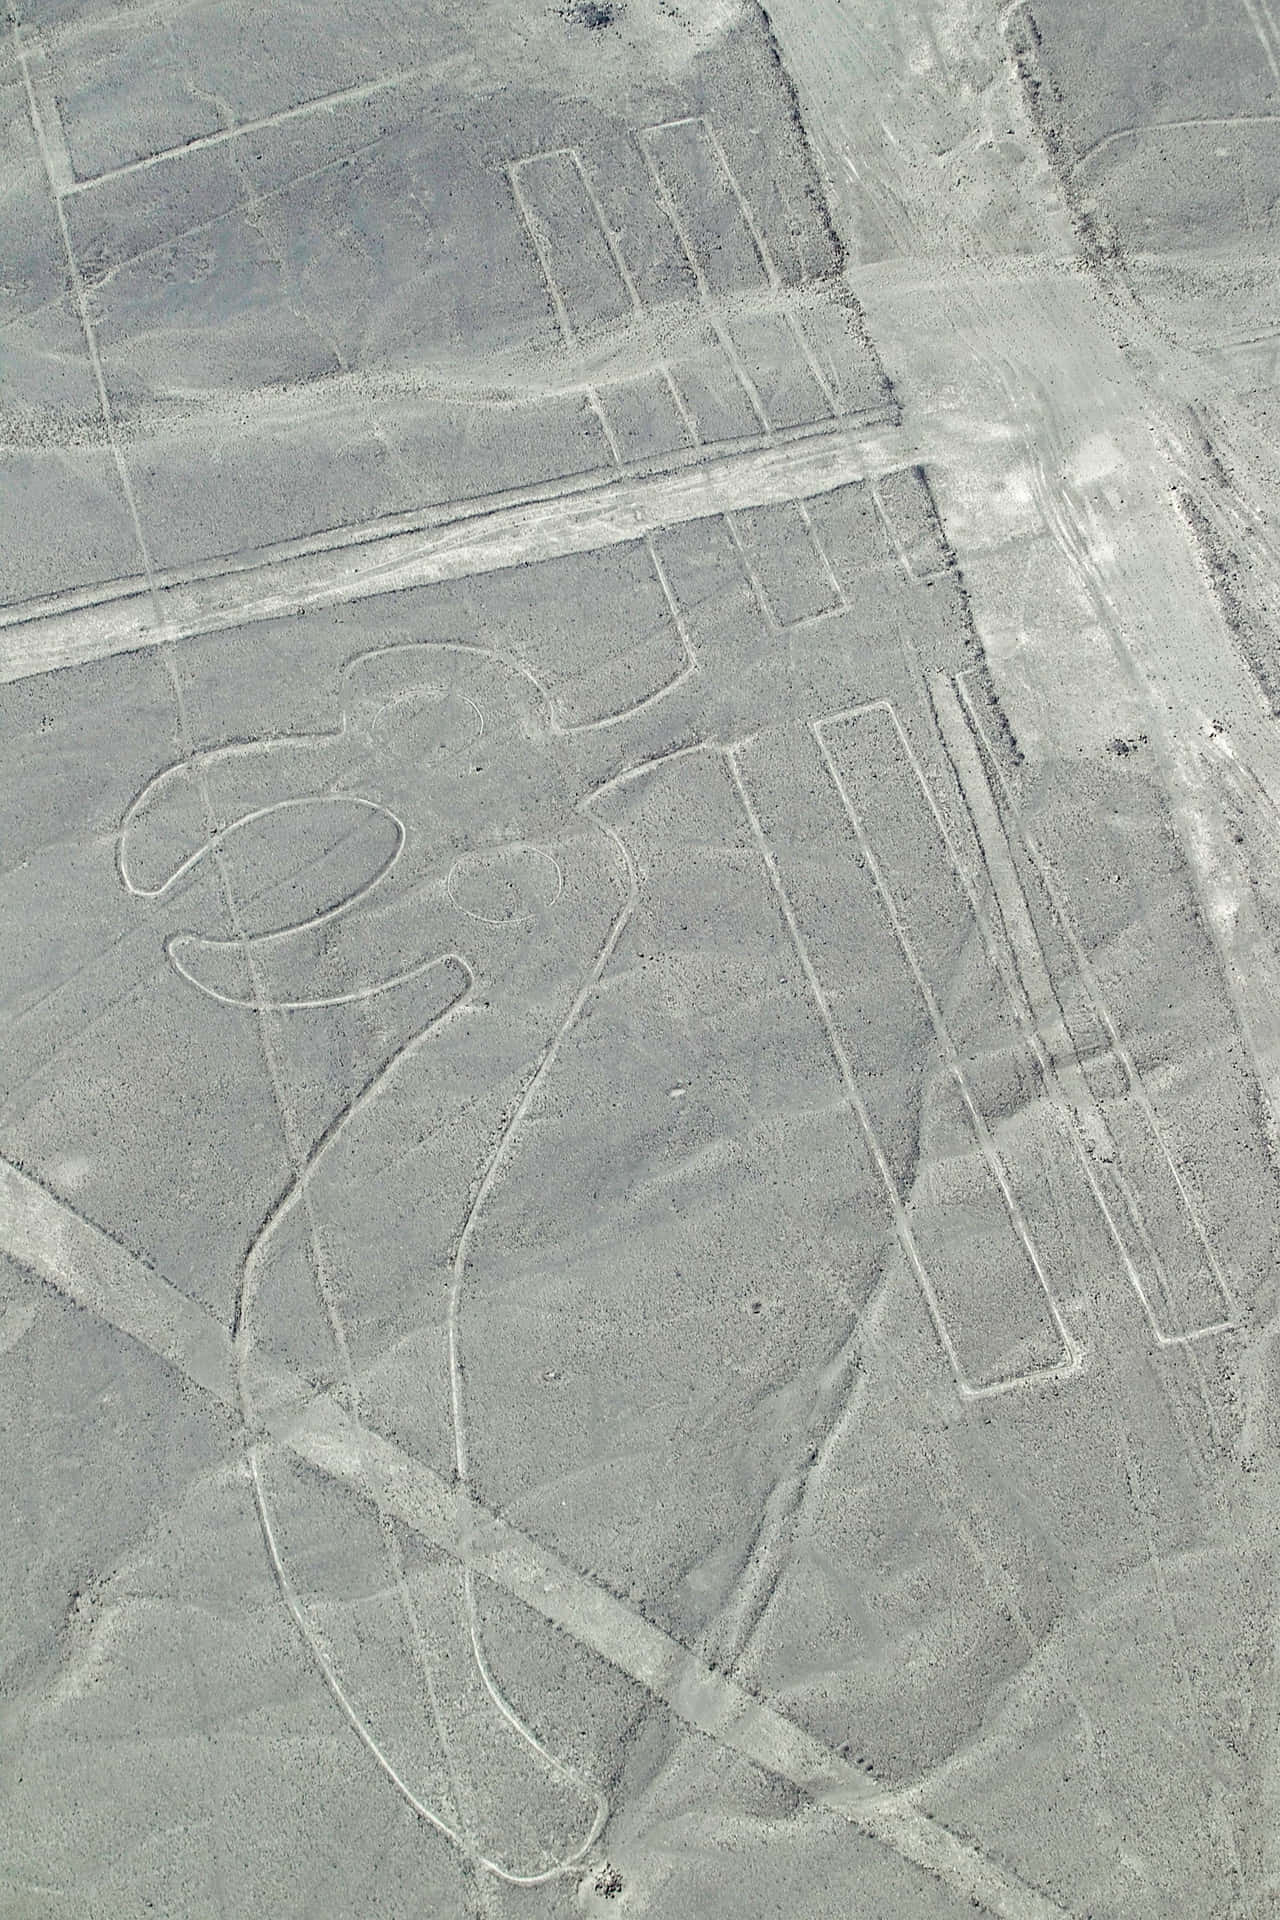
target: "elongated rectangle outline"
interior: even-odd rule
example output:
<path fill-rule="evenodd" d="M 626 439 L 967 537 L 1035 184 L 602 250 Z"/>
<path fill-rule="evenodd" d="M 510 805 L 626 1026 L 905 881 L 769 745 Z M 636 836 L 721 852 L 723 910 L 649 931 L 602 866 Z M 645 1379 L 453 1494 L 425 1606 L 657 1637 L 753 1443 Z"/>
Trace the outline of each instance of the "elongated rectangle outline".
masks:
<path fill-rule="evenodd" d="M 741 567 L 765 619 L 775 632 L 788 632 L 805 628 L 849 608 L 848 599 L 803 498 L 798 497 L 792 501 L 776 503 L 774 507 L 749 511 L 775 511 L 784 506 L 794 508 L 803 529 L 807 548 L 830 587 L 830 598 L 825 605 L 790 619 L 786 618 L 775 603 L 760 569 L 752 555 L 752 544 L 743 538 L 743 531 L 734 515 L 726 513 L 723 517 Z"/>
<path fill-rule="evenodd" d="M 565 146 L 511 160 L 508 171 L 515 203 L 534 247 L 564 341 L 570 347 L 577 345 L 578 331 L 568 293 L 555 274 L 545 233 L 524 182 L 527 175 L 542 164 L 559 163 L 571 169 L 612 261 L 621 289 L 637 316 L 645 306 L 577 148 Z M 819 569 L 825 574 L 832 590 L 830 604 L 793 622 L 782 618 L 772 601 L 737 527 L 729 515 L 723 516 L 741 566 L 767 622 L 776 631 L 784 631 L 847 608 L 847 598 L 802 500 L 795 502 Z M 709 124 L 701 120 L 669 124 L 699 126 L 711 144 L 757 244 L 772 286 L 781 285 L 766 247 Z M 771 430 L 763 405 L 741 362 L 728 330 L 717 320 L 714 326 L 722 348 L 766 433 Z M 588 396 L 603 428 L 615 465 L 624 466 L 622 449 L 606 403 L 607 391 L 592 385 Z M 691 441 L 700 445 L 696 424 L 672 370 L 665 362 L 658 368 Z M 790 317 L 788 322 L 828 403 L 831 399 L 802 337 Z M 659 195 L 687 253 L 688 244 L 655 167 Z M 691 253 L 690 266 L 699 271 Z"/>
<path fill-rule="evenodd" d="M 703 301 L 713 313 L 717 305 L 703 266 L 655 150 L 655 136 L 686 126 L 696 126 L 713 157 L 714 165 L 725 180 L 727 192 L 736 204 L 760 261 L 765 284 L 773 295 L 784 296 L 783 282 L 765 237 L 710 121 L 704 116 L 691 116 L 681 119 L 653 124 L 638 131 L 637 138 L 663 209 L 689 265 Z M 782 308 L 788 328 L 832 419 L 840 417 L 835 398 L 794 313 L 785 302 Z M 716 332 L 738 378 L 766 432 L 773 430 L 767 411 L 726 326 L 717 317 Z"/>
<path fill-rule="evenodd" d="M 1083 1355 L 1049 1300 L 1064 1349 L 1064 1359 L 1056 1365 L 977 1384 L 967 1378 L 929 1272 L 924 1263 L 902 1195 L 864 1101 L 826 989 L 764 827 L 743 776 L 737 755 L 744 743 L 723 750 L 760 855 L 843 1084 L 847 1104 L 857 1119 L 890 1208 L 897 1237 L 920 1291 L 940 1345 L 946 1357 L 959 1394 L 965 1399 L 984 1399 L 1048 1381 L 1070 1377 L 1080 1370 Z M 825 764 L 830 764 L 819 734 L 820 721 L 809 724 Z M 843 715 L 826 716 L 833 723 Z"/>
<path fill-rule="evenodd" d="M 1050 1072 L 1053 1058 L 1067 1050 L 1080 1071 L 1081 1088 L 1061 1102 L 1079 1139 L 1088 1177 L 1158 1347 L 1176 1347 L 1229 1330 L 1237 1321 L 1234 1303 L 1202 1221 L 1174 1161 L 1139 1069 L 1125 1045 L 1102 995 L 1062 899 L 1001 770 L 962 674 L 939 676 L 934 688 L 941 718 L 952 705 L 958 720 L 995 770 L 999 792 L 982 776 L 983 798 L 1008 819 L 1068 947 L 1089 1004 L 1134 1101 L 1137 1119 L 1148 1133 L 1223 1309 L 1215 1319 L 1175 1330 L 1166 1324 L 1100 1189 L 1103 1179 L 1112 1188 L 1167 1306 L 1173 1306 L 1161 1253 L 1144 1215 L 1141 1198 L 1123 1171 L 1123 1155 L 1106 1120 L 1103 1101 L 1096 1095 L 1059 1011 L 1054 1016 L 1052 1032 L 1041 1037 Z M 1012 850 L 1005 851 L 1011 870 L 1004 888 L 993 864 L 993 879 L 1004 917 L 1016 928 L 1027 909 Z M 1094 1167 L 1091 1141 L 1080 1110 L 1083 1099 L 1095 1131 L 1108 1140 L 1122 1165 L 1114 1171 Z M 1059 999 L 1041 955 L 1049 993 Z M 1022 943 L 1035 942 L 1034 927 L 1029 925 Z M 1013 889 L 1012 905 L 1006 907 L 1003 896 Z"/>
<path fill-rule="evenodd" d="M 944 1015 L 927 980 L 859 814 L 825 737 L 825 731 L 869 714 L 885 713 L 892 726 L 903 758 L 936 825 L 940 846 L 973 910 L 963 872 L 930 787 L 892 702 L 886 699 L 860 704 L 822 717 L 809 723 L 831 782 L 853 830 L 871 878 L 927 1012 L 949 1070 L 958 1086 L 978 1147 L 1000 1193 L 1012 1229 L 1043 1292 L 1048 1316 L 1064 1355 L 1059 1362 L 976 1387 L 964 1377 L 954 1340 L 932 1286 L 925 1296 L 963 1393 L 973 1398 L 1075 1373 L 1081 1365 L 1081 1352 L 1064 1319 L 1003 1164 L 964 1073 L 962 1062 Z"/>

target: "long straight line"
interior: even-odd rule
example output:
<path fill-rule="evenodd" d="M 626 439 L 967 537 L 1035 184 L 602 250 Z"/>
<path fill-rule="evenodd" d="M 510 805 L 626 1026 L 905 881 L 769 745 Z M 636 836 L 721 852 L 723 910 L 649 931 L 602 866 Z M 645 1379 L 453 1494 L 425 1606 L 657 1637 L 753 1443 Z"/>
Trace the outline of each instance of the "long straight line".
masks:
<path fill-rule="evenodd" d="M 105 431 L 127 505 L 145 578 L 152 626 L 159 638 L 162 621 L 149 548 L 145 537 L 132 482 L 119 441 L 83 280 L 75 258 L 56 170 L 38 103 L 27 54 L 16 13 L 12 30 L 15 53 L 22 72 L 30 117 L 54 206 L 72 290 L 92 372 Z"/>
<path fill-rule="evenodd" d="M 1225 1331 L 1236 1322 L 1236 1306 L 1200 1217 L 1167 1143 L 1143 1076 L 1115 1021 L 1046 856 L 1026 820 L 965 685 L 962 675 L 956 681 L 958 694 L 975 736 L 985 748 L 999 787 L 1002 804 L 1019 825 L 1021 840 L 1067 945 L 1092 1008 L 1107 1035 L 1112 1052 L 1121 1065 L 1130 1090 L 1151 1131 L 1229 1316 L 1220 1324 L 1202 1330 L 1206 1332 Z M 1177 1344 L 1166 1339 L 1162 1344 Z"/>
<path fill-rule="evenodd" d="M 741 357 L 723 319 L 688 230 L 650 144 L 650 135 L 664 130 L 664 126 L 642 129 L 638 142 L 664 212 L 684 253 L 711 326 L 749 404 L 766 435 L 772 432 L 772 426 L 758 388 L 743 364 Z"/>
<path fill-rule="evenodd" d="M 943 1054 L 967 1112 L 976 1142 L 1002 1197 L 1006 1213 L 1044 1295 L 1054 1327 L 1067 1359 L 1018 1379 L 1057 1377 L 1077 1371 L 1083 1356 L 1066 1325 L 988 1127 L 972 1093 L 957 1046 L 931 986 L 860 815 L 825 738 L 823 728 L 870 711 L 885 711 L 932 815 L 946 853 L 964 891 L 968 893 L 967 883 L 923 773 L 891 702 L 883 701 L 811 722 L 811 728 L 834 787 L 856 837 L 869 874 L 929 1016 Z M 968 901 L 981 934 L 985 928 L 972 896 Z"/>
<path fill-rule="evenodd" d="M 38 40 L 28 45 L 24 39 L 23 47 L 30 89 L 36 97 L 40 127 L 44 137 L 43 158 L 50 185 L 56 195 L 66 192 L 74 180 L 74 172 L 62 119 L 45 50 Z"/>
<path fill-rule="evenodd" d="M 824 494 L 914 462 L 922 451 L 900 428 L 861 425 L 827 430 L 693 465 L 637 476 L 622 474 L 586 488 L 522 499 L 486 512 L 455 512 L 455 517 L 396 531 L 347 529 L 333 545 L 304 544 L 258 557 L 244 555 L 216 570 L 157 574 L 148 562 L 144 577 L 118 583 L 111 594 L 87 599 L 81 592 L 0 612 L 0 683 L 158 644 L 160 640 L 192 637 L 293 614 L 302 608 L 331 606 L 566 555 L 639 541 L 666 528 L 743 509 Z M 136 522 L 132 489 L 117 447 L 117 461 Z M 167 617 L 162 624 L 155 603 L 162 587 Z"/>
<path fill-rule="evenodd" d="M 164 628 L 154 571 L 129 473 L 117 437 L 94 331 L 31 80 L 15 17 L 14 36 L 26 83 L 29 106 L 61 232 L 70 277 L 100 401 L 102 416 L 130 511 L 145 575 L 155 642 L 173 690 L 180 742 L 189 757 L 192 741 L 181 684 L 166 643 L 174 636 Z M 254 992 L 258 1007 L 257 1021 L 266 1071 L 281 1125 L 286 1152 L 299 1180 L 314 1249 L 318 1243 L 294 1124 L 260 994 Z M 381 1527 L 390 1540 L 391 1571 L 415 1644 L 420 1638 L 417 1614 L 404 1577 L 392 1523 L 383 1510 L 376 1487 L 369 1484 L 356 1449 L 357 1490 L 375 1503 Z M 316 1259 L 315 1272 L 317 1290 L 331 1323 L 335 1347 L 345 1368 L 349 1405 L 359 1408 L 344 1329 L 334 1311 L 321 1260 Z M 256 982 L 256 965 L 247 941 L 222 855 L 215 843 L 212 859 L 232 931 L 242 950 L 249 975 Z M 415 1810 L 429 1819 L 458 1844 L 469 1861 L 477 1855 L 464 1821 L 461 1797 L 457 1796 L 458 1831 L 450 1828 L 414 1800 Z M 252 1450 L 250 1456 L 261 1524 L 277 1576 L 281 1573 Z M 437 1732 L 456 1789 L 458 1782 L 448 1741 L 437 1711 L 430 1671 L 424 1674 Z M 215 821 L 205 770 L 197 764 L 197 783 L 207 831 Z M 285 1601 L 291 1602 L 286 1582 L 281 1582 Z M 327 1679 L 332 1678 L 325 1660 L 320 1660 Z M 340 1686 L 336 1695 L 345 1702 Z"/>
<path fill-rule="evenodd" d="M 164 629 L 156 581 L 127 466 L 118 443 L 94 330 L 71 242 L 62 198 L 58 196 L 35 98 L 15 22 L 15 34 L 24 71 L 33 123 L 40 143 L 107 432 L 130 509 L 144 569 L 156 643 L 173 691 L 180 743 L 189 757 L 193 740 L 180 681 L 170 655 L 171 630 Z M 221 851 L 215 843 L 211 857 L 230 925 L 254 985 L 258 1028 L 264 1062 L 288 1157 L 299 1181 L 313 1249 L 316 1288 L 331 1325 L 335 1348 L 344 1370 L 348 1404 L 358 1411 L 356 1383 L 343 1326 L 336 1312 L 324 1270 L 299 1141 L 265 1011 L 265 998 L 257 989 L 257 967 L 248 942 Z M 393 1522 L 384 1509 L 376 1482 L 370 1482 L 356 1449 L 357 1491 L 373 1501 L 388 1547 L 389 1569 L 415 1645 L 421 1644 L 420 1620 L 405 1577 Z M 409 1796 L 415 1809 L 448 1834 L 469 1860 L 493 1867 L 478 1855 L 467 1825 L 449 1743 L 437 1708 L 432 1674 L 424 1662 L 424 1677 L 437 1733 L 455 1789 L 457 1828 L 448 1826 Z M 282 1573 L 252 1451 L 250 1457 L 261 1525 L 277 1577 Z M 215 825 L 215 817 L 204 767 L 196 763 L 196 777 L 207 834 Z M 280 1587 L 287 1605 L 292 1601 L 286 1581 Z M 327 1679 L 333 1678 L 323 1657 L 320 1663 Z M 403 1791 L 403 1782 L 387 1767 Z M 346 1704 L 340 1686 L 336 1696 Z"/>
<path fill-rule="evenodd" d="M 361 102 L 398 87 L 414 76 L 414 70 L 408 70 L 302 102 L 275 113 L 196 137 L 191 140 L 103 171 L 96 175 L 74 179 L 61 190 L 65 195 L 76 195 L 124 177 L 129 176 L 315 113 Z"/>
<path fill-rule="evenodd" d="M 931 1280 L 920 1255 L 901 1195 L 866 1109 L 826 994 L 758 814 L 748 792 L 734 751 L 726 748 L 725 756 L 737 793 L 790 937 L 841 1079 L 849 1107 L 856 1118 L 885 1193 L 901 1245 L 925 1301 L 938 1338 L 960 1387 L 964 1390 L 964 1374 Z"/>
<path fill-rule="evenodd" d="M 736 176 L 714 125 L 707 117 L 701 122 L 707 142 L 716 158 L 730 192 L 737 204 L 763 266 L 770 289 L 775 293 L 782 291 L 783 281 L 764 232 Z M 835 416 L 839 412 L 834 395 L 817 363 L 806 337 L 789 302 L 784 308 L 785 322 L 830 412 Z"/>
<path fill-rule="evenodd" d="M 1066 1120 L 1076 1157 L 1116 1249 L 1129 1284 L 1144 1311 L 1156 1343 L 1162 1347 L 1186 1345 L 1209 1334 L 1226 1331 L 1234 1324 L 1231 1317 L 1173 1333 L 1165 1330 L 1117 1224 L 1082 1129 L 1081 1115 L 1088 1115 L 1089 1128 L 1107 1142 L 1111 1160 L 1117 1151 L 1101 1108 L 1081 1068 L 1023 890 L 998 799 L 983 773 L 980 746 L 995 765 L 963 673 L 935 676 L 932 689 L 939 724 L 973 819 L 1000 913 L 1013 949 L 1015 975 L 1020 979 L 1032 1017 L 1026 1034 L 1046 1086 L 1050 1087 Z M 1135 1196 L 1115 1165 L 1110 1168 L 1133 1228 L 1160 1284 L 1164 1269 Z M 995 939 L 966 876 L 962 882 L 993 961 L 998 965 Z M 1169 1298 L 1163 1302 L 1172 1322 L 1174 1309 Z M 1209 1267 L 1216 1284 L 1222 1285 L 1217 1269 Z"/>
<path fill-rule="evenodd" d="M 300 1384 L 283 1398 L 304 1410 L 275 1434 L 294 1454 L 339 1483 L 360 1489 L 373 1470 L 388 1514 L 475 1570 L 662 1700 L 685 1723 L 789 1783 L 1001 1920 L 1067 1920 L 1061 1909 L 922 1811 L 903 1792 L 890 1792 L 777 1710 L 695 1656 L 683 1644 L 381 1435 L 361 1426 L 328 1396 L 306 1398 Z M 156 1355 L 234 1416 L 238 1409 L 231 1338 L 215 1316 L 30 1176 L 0 1158 L 0 1250 L 67 1299 Z"/>

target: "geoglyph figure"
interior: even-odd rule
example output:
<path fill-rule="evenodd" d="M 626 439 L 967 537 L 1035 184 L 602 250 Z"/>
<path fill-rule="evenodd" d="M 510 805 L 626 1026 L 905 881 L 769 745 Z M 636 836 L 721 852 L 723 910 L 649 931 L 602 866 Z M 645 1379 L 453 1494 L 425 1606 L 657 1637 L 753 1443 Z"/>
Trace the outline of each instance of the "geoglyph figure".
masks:
<path fill-rule="evenodd" d="M 496 1678 L 484 1640 L 485 1596 L 466 1564 L 415 1542 L 385 1511 L 374 1430 L 408 1433 L 467 1489 L 470 1421 L 461 1317 L 471 1230 L 557 1037 L 612 947 L 631 890 L 627 856 L 618 838 L 570 805 L 551 753 L 549 707 L 523 672 L 472 646 L 402 645 L 362 654 L 344 670 L 341 720 L 331 733 L 222 744 L 162 771 L 137 797 L 120 830 L 119 874 L 130 893 L 174 915 L 165 946 L 172 965 L 229 1020 L 258 1022 L 293 1173 L 244 1255 L 233 1333 L 253 1493 L 282 1596 L 337 1702 L 367 1748 L 414 1809 L 500 1878 L 526 1884 L 553 1875 L 583 1856 L 602 1826 L 604 1803 L 544 1743 Z M 354 1005 L 381 1016 L 382 1049 L 363 1081 L 311 1138 L 301 1132 L 291 1091 L 319 1022 Z M 361 1497 L 335 1491 L 288 1454 L 282 1438 L 323 1404 L 358 1454 Z M 225 921 L 215 933 L 182 924 L 186 885 L 212 874 Z M 424 1178 L 397 1143 L 409 1115 L 431 1171 Z M 364 872 L 344 857 L 354 841 Z"/>

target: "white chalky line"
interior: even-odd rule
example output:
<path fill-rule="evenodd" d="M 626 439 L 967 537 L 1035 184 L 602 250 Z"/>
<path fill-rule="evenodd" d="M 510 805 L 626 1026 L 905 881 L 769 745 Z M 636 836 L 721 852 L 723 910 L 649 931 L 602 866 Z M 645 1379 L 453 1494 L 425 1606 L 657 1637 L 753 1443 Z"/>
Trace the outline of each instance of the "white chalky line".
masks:
<path fill-rule="evenodd" d="M 1067 1920 L 1063 1911 L 911 1804 L 908 1794 L 885 1794 L 874 1781 L 726 1675 L 712 1670 L 676 1640 L 379 1434 L 356 1429 L 335 1402 L 321 1395 L 275 1436 L 300 1457 L 340 1482 L 358 1484 L 374 1462 L 389 1512 L 423 1538 L 450 1553 L 645 1687 L 687 1724 L 795 1787 L 1003 1920 Z M 67 1298 L 160 1357 L 227 1411 L 238 1412 L 230 1332 L 208 1311 L 21 1170 L 0 1159 L 0 1249 Z"/>
<path fill-rule="evenodd" d="M 378 524 L 337 530 L 328 544 L 305 543 L 264 556 L 244 555 L 202 571 L 194 569 L 120 581 L 108 590 L 84 590 L 0 610 L 0 684 L 160 644 L 295 614 L 301 608 L 333 606 L 556 557 L 644 540 L 666 528 L 739 510 L 809 498 L 915 463 L 924 456 L 908 434 L 895 427 L 869 428 L 863 421 L 649 475 L 625 475 L 597 484 L 509 502 L 486 512 L 455 508 L 422 516 L 423 524 L 386 532 Z M 164 621 L 157 624 L 152 587 L 163 592 Z"/>

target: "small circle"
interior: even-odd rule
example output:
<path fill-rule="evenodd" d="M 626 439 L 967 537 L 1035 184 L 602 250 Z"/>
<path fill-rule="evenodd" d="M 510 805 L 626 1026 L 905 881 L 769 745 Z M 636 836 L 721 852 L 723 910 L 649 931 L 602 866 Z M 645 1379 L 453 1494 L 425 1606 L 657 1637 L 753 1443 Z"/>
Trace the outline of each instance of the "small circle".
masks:
<path fill-rule="evenodd" d="M 451 868 L 446 885 L 450 901 L 466 916 L 485 925 L 498 926 L 531 921 L 555 905 L 563 890 L 563 873 L 554 855 L 545 848 L 520 843 L 489 850 L 479 850 L 462 855 Z"/>
<path fill-rule="evenodd" d="M 372 740 L 385 748 L 392 735 L 398 736 L 419 761 L 471 749 L 486 731 L 482 708 L 468 695 L 452 687 L 417 684 L 404 688 L 384 700 L 369 714 L 366 721 Z"/>

